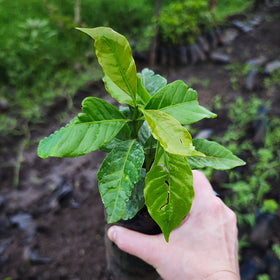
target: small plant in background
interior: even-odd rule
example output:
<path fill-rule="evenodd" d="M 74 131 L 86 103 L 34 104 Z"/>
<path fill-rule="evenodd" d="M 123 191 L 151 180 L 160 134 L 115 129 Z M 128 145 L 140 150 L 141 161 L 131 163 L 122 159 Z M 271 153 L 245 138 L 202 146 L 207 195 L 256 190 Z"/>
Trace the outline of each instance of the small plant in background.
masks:
<path fill-rule="evenodd" d="M 273 244 L 272 247 L 273 250 L 279 260 L 280 260 L 280 245 L 278 244 Z"/>
<path fill-rule="evenodd" d="M 269 195 L 275 186 L 270 185 L 274 181 L 279 182 L 279 139 L 279 126 L 280 122 L 278 118 L 269 116 L 270 102 L 265 102 L 259 98 L 252 96 L 246 101 L 242 98 L 237 98 L 236 102 L 229 107 L 229 116 L 231 123 L 222 139 L 216 139 L 231 149 L 235 153 L 244 157 L 248 163 L 246 173 L 239 172 L 239 170 L 235 170 L 229 171 L 229 183 L 223 185 L 223 187 L 229 189 L 233 196 L 226 197 L 224 202 L 237 213 L 239 225 L 242 227 L 247 224 L 253 227 L 255 222 L 255 216 L 258 210 L 274 214 L 278 206 L 276 201 L 270 199 Z"/>
<path fill-rule="evenodd" d="M 190 210 L 194 196 L 192 170 L 209 166 L 218 169 L 227 169 L 246 164 L 218 143 L 201 139 L 193 139 L 185 126 L 196 122 L 204 118 L 212 118 L 217 116 L 205 108 L 199 105 L 196 91 L 190 88 L 182 81 L 178 81 L 168 84 L 164 78 L 147 69 L 137 74 L 134 60 L 131 54 L 131 48 L 125 37 L 109 28 L 101 27 L 92 29 L 88 28 L 79 29 L 94 38 L 97 58 L 104 71 L 104 81 L 106 89 L 122 106 L 118 109 L 102 99 L 91 97 L 86 98 L 82 104 L 82 112 L 67 125 L 41 141 L 38 148 L 38 155 L 43 158 L 52 157 L 73 157 L 85 155 L 100 148 L 108 153 L 101 166 L 97 175 L 99 182 L 99 190 L 107 212 L 107 223 L 112 223 L 133 218 L 136 214 L 145 204 L 151 216 L 160 227 L 167 241 L 172 230 L 179 226 Z"/>
<path fill-rule="evenodd" d="M 18 25 L 16 36 L 18 40 L 11 40 L 7 45 L 8 56 L 4 59 L 4 64 L 6 64 L 8 77 L 11 84 L 21 86 L 26 84 L 30 85 L 33 83 L 33 79 L 39 77 L 35 73 L 41 70 L 44 65 L 52 65 L 54 62 L 54 58 L 49 54 L 49 50 L 53 41 L 52 38 L 57 36 L 57 32 L 51 28 L 49 22 L 44 19 L 35 19 L 29 18 L 24 22 Z M 36 63 L 34 62 L 34 58 L 36 58 Z M 29 65 L 28 69 L 25 65 Z"/>
<path fill-rule="evenodd" d="M 188 43 L 190 44 L 194 43 L 198 36 L 204 32 L 212 30 L 215 25 L 214 15 L 209 11 L 209 4 L 207 0 L 187 0 L 189 1 L 177 2 L 172 2 L 167 6 L 163 8 L 160 14 L 159 20 L 160 34 L 164 42 L 176 44 L 184 44 Z"/>
<path fill-rule="evenodd" d="M 277 202 L 273 199 L 265 199 L 263 202 L 263 204 L 260 210 L 263 213 L 275 214 L 278 209 L 279 206 Z"/>
<path fill-rule="evenodd" d="M 270 280 L 270 278 L 268 274 L 262 274 L 257 276 L 257 280 Z"/>

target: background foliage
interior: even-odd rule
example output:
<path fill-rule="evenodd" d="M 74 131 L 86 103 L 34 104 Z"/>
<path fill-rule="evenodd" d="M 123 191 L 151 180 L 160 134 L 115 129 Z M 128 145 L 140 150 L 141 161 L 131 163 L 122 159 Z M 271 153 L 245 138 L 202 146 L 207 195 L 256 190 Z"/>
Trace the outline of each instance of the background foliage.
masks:
<path fill-rule="evenodd" d="M 28 1 L 28 6 L 24 0 L 15 1 L 1 0 L 0 19 L 1 28 L 0 33 L 1 38 L 0 55 L 0 101 L 8 104 L 9 110 L 1 114 L 0 135 L 19 135 L 24 134 L 24 124 L 42 122 L 46 113 L 46 109 L 54 103 L 59 98 L 66 99 L 71 108 L 71 99 L 77 90 L 89 80 L 101 78 L 100 68 L 96 67 L 96 62 L 90 54 L 92 50 L 92 44 L 77 32 L 73 27 L 80 26 L 90 27 L 103 26 L 109 26 L 128 38 L 132 47 L 142 50 L 148 50 L 154 33 L 154 26 L 156 22 L 154 15 L 154 9 L 155 1 L 143 0 L 135 1 L 123 0 L 113 1 L 107 0 L 97 1 L 81 0 L 81 23 L 74 23 L 74 11 L 75 1 L 71 0 L 44 0 L 40 1 L 32 0 Z M 162 0 L 161 5 L 161 12 L 159 20 L 161 35 L 166 41 L 175 43 L 182 42 L 193 42 L 198 34 L 213 27 L 215 22 L 214 16 L 220 19 L 234 11 L 240 11 L 253 1 L 246 1 L 246 5 L 239 3 L 241 1 L 218 1 L 218 5 L 215 13 L 209 12 L 207 0 L 198 0 L 178 1 Z"/>

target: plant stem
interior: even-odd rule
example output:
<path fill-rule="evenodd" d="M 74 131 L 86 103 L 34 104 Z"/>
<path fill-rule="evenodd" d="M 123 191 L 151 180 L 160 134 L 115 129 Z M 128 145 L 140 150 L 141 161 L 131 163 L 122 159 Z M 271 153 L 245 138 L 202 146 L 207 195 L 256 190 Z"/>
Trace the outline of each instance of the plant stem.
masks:
<path fill-rule="evenodd" d="M 148 154 L 146 158 L 146 172 L 149 172 L 151 166 L 153 162 L 154 157 L 153 150 L 153 143 L 154 145 L 153 141 L 154 142 L 152 138 L 150 138 L 150 143 L 149 150 Z"/>
<path fill-rule="evenodd" d="M 138 106 L 136 106 L 134 111 L 133 114 L 132 120 L 133 130 L 132 137 L 136 139 L 138 139 L 139 125 L 139 121 L 137 120 L 138 114 L 139 113 Z"/>

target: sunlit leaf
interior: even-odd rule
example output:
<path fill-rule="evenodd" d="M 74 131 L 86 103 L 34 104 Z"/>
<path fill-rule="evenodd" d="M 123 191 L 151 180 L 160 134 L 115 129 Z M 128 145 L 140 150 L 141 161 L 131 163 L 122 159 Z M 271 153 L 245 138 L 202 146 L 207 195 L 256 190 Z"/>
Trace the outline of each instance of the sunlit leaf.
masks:
<path fill-rule="evenodd" d="M 96 53 L 99 63 L 102 67 L 104 72 L 110 79 L 113 83 L 123 91 L 127 93 L 132 99 L 135 106 L 136 104 L 137 80 L 136 66 L 132 55 L 130 46 L 126 38 L 122 35 L 107 27 L 99 27 L 95 28 L 76 28 L 79 30 L 87 34 L 92 37 L 95 41 L 94 45 L 96 50 Z"/>
<path fill-rule="evenodd" d="M 194 196 L 193 183 L 193 175 L 186 158 L 182 156 L 171 154 L 163 150 L 162 147 L 158 144 L 155 161 L 151 169 L 146 176 L 146 185 L 144 191 L 145 203 L 151 216 L 160 227 L 167 242 L 169 239 L 170 232 L 181 224 L 183 220 L 190 210 Z"/>
<path fill-rule="evenodd" d="M 195 150 L 195 148 L 192 144 L 192 138 L 190 134 L 187 129 L 180 124 L 176 119 L 169 115 L 163 112 L 155 110 L 142 110 L 146 120 L 152 132 L 153 137 L 159 141 L 163 147 L 167 152 L 184 156 L 198 155 L 203 156 L 203 154 Z"/>

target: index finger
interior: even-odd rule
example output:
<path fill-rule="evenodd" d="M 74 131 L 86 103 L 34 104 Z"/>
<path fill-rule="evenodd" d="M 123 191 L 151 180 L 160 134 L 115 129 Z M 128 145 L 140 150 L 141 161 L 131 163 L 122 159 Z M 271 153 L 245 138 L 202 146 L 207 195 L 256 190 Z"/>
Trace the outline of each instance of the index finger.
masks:
<path fill-rule="evenodd" d="M 215 197 L 214 191 L 209 181 L 206 176 L 202 172 L 195 170 L 193 170 L 193 185 L 195 193 L 195 196 L 192 208 L 199 206 L 202 204 L 206 204 L 208 200 L 214 197 Z"/>

